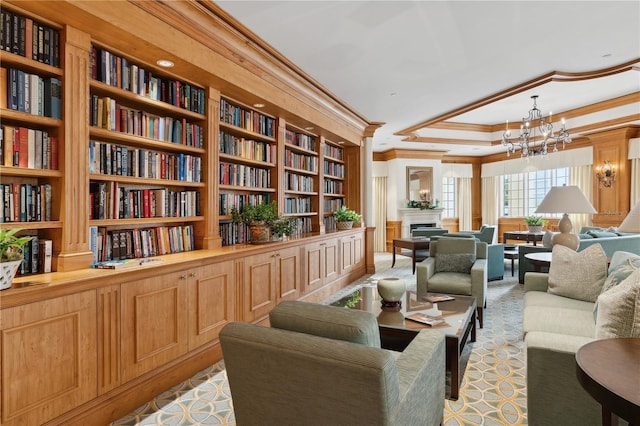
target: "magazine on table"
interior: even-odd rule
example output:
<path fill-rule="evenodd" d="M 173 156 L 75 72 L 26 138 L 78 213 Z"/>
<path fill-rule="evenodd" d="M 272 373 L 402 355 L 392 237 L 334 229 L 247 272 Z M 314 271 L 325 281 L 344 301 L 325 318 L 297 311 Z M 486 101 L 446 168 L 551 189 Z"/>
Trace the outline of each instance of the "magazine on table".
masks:
<path fill-rule="evenodd" d="M 429 302 L 434 303 L 442 302 L 446 301 L 455 300 L 455 297 L 451 296 L 452 295 L 440 294 L 432 294 L 425 296 L 423 299 Z"/>
<path fill-rule="evenodd" d="M 407 316 L 404 318 L 414 321 L 422 323 L 427 325 L 434 326 L 439 325 L 445 323 L 445 319 L 433 316 L 423 313 L 418 312 Z"/>

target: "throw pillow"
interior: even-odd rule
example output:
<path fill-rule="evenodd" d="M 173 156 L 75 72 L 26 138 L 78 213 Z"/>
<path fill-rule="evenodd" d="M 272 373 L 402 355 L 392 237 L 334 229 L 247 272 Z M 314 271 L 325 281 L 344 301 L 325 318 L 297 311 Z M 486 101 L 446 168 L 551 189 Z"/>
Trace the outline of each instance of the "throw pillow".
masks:
<path fill-rule="evenodd" d="M 589 234 L 577 234 L 579 239 L 581 240 L 586 239 L 593 239 L 594 237 Z"/>
<path fill-rule="evenodd" d="M 579 252 L 573 250 L 561 245 L 556 244 L 552 250 L 552 260 L 549 268 L 548 287 L 548 293 L 589 302 L 595 302 L 601 292 L 602 287 L 607 275 L 607 257 L 600 244 L 594 244 Z"/>
<path fill-rule="evenodd" d="M 598 299 L 598 303 L 599 307 L 596 320 L 595 335 L 596 339 L 640 337 L 640 269 L 636 269 L 633 273 L 626 278 L 623 282 L 600 295 Z"/>
<path fill-rule="evenodd" d="M 472 267 L 476 259 L 475 254 L 442 254 L 436 253 L 435 260 L 435 272 L 456 272 L 469 274 Z"/>
<path fill-rule="evenodd" d="M 542 243 L 543 247 L 547 248 L 551 248 L 553 247 L 552 240 L 555 233 L 549 230 L 547 230 L 544 235 L 542 239 Z"/>
<path fill-rule="evenodd" d="M 589 231 L 588 234 L 595 238 L 600 238 L 615 237 L 619 236 L 614 232 L 600 231 Z"/>
<path fill-rule="evenodd" d="M 603 285 L 601 293 L 602 294 L 624 281 L 629 276 L 636 270 L 640 269 L 640 256 L 632 253 L 622 251 L 618 251 L 613 254 L 609 267 L 608 275 Z M 599 302 L 597 300 L 593 308 L 594 320 L 597 319 L 597 315 Z"/>

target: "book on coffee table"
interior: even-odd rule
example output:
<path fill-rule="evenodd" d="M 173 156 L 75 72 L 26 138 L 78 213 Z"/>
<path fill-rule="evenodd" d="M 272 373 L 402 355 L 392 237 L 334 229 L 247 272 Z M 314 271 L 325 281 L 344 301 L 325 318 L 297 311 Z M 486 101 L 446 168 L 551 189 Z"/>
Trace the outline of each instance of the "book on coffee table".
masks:
<path fill-rule="evenodd" d="M 439 325 L 445 323 L 444 319 L 418 312 L 407 316 L 404 318 L 414 321 L 422 323 L 427 325 L 434 326 Z"/>
<path fill-rule="evenodd" d="M 434 303 L 452 300 L 456 300 L 454 299 L 456 298 L 450 295 L 442 294 L 431 294 L 433 295 L 428 295 L 422 298 L 425 300 L 429 302 Z"/>

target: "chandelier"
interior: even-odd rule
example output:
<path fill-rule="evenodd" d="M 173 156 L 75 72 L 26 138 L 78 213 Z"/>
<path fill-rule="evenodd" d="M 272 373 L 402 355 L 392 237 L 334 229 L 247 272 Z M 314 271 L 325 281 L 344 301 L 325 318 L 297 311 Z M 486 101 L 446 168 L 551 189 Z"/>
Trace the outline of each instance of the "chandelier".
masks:
<path fill-rule="evenodd" d="M 508 119 L 506 125 L 506 129 L 502 137 L 504 146 L 507 146 L 507 156 L 519 149 L 522 157 L 538 155 L 546 155 L 551 148 L 553 152 L 559 151 L 557 150 L 558 143 L 562 143 L 563 150 L 565 143 L 571 143 L 571 137 L 565 126 L 565 121 L 563 117 L 562 122 L 562 127 L 556 136 L 554 133 L 552 119 L 552 114 L 549 112 L 548 121 L 537 107 L 536 103 L 538 96 L 533 94 L 533 108 L 528 112 L 528 116 L 522 118 L 522 122 L 520 126 L 520 135 L 516 138 L 512 140 Z"/>

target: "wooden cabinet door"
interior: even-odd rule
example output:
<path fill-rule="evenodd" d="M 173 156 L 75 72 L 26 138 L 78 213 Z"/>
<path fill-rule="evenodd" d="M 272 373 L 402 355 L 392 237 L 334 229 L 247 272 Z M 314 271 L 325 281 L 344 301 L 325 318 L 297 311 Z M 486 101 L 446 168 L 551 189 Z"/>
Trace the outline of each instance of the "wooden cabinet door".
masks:
<path fill-rule="evenodd" d="M 304 276 L 303 280 L 304 292 L 307 293 L 321 287 L 324 283 L 325 269 L 325 249 L 326 243 L 322 242 L 316 243 L 306 244 L 304 248 Z"/>
<path fill-rule="evenodd" d="M 283 300 L 294 300 L 298 299 L 300 292 L 301 275 L 300 271 L 301 261 L 301 247 L 292 247 L 288 249 L 278 250 L 275 258 L 277 263 L 278 285 L 278 301 Z"/>
<path fill-rule="evenodd" d="M 277 278 L 276 269 L 275 252 L 270 252 L 257 255 L 244 258 L 243 303 L 244 308 L 243 317 L 244 321 L 249 322 L 253 322 L 267 317 L 268 313 L 275 307 L 277 298 Z"/>
<path fill-rule="evenodd" d="M 92 399 L 97 396 L 96 323 L 96 291 L 87 291 L 81 293 L 29 304 L 3 310 L 0 314 L 2 319 L 1 340 L 2 369 L 1 373 L 2 425 L 30 425 L 41 424 Z"/>
<path fill-rule="evenodd" d="M 168 362 L 187 352 L 188 343 L 187 292 L 187 272 L 173 272 L 132 282 L 125 283 L 121 285 L 122 301 L 122 342 L 121 346 L 122 360 L 122 381 L 125 382 Z"/>
<path fill-rule="evenodd" d="M 329 283 L 339 278 L 340 273 L 339 268 L 339 259 L 338 238 L 330 238 L 323 242 L 324 261 L 324 279 L 323 284 Z"/>
<path fill-rule="evenodd" d="M 230 260 L 197 268 L 188 273 L 189 305 L 189 351 L 204 344 L 217 339 L 220 331 L 224 325 L 235 320 L 236 291 L 235 284 L 234 261 Z"/>
<path fill-rule="evenodd" d="M 342 275 L 349 272 L 353 269 L 354 265 L 354 257 L 353 240 L 353 236 L 349 237 L 345 237 L 340 239 L 340 256 L 341 260 L 340 265 L 340 271 Z"/>
<path fill-rule="evenodd" d="M 357 234 L 352 237 L 353 259 L 355 268 L 359 267 L 364 266 L 365 262 L 365 249 L 366 251 L 364 240 L 364 234 Z"/>

